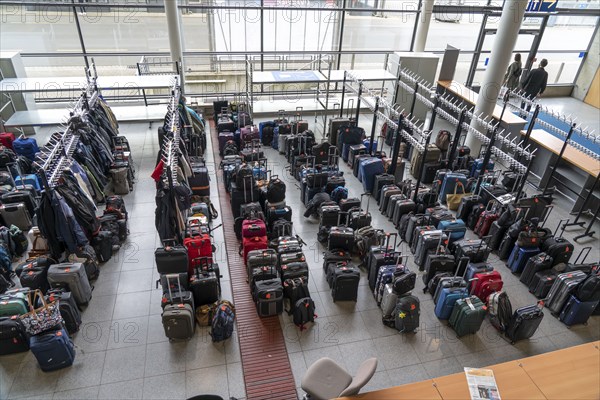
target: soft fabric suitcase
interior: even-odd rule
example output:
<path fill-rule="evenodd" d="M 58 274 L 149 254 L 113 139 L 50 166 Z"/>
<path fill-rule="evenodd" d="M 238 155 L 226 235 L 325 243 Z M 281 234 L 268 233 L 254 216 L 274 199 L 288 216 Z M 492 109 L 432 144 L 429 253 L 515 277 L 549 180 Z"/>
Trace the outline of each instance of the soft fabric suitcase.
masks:
<path fill-rule="evenodd" d="M 531 338 L 537 330 L 544 316 L 543 312 L 538 305 L 530 305 L 532 306 L 521 307 L 515 311 L 505 331 L 506 336 L 509 338 L 512 344 L 518 341 Z"/>
<path fill-rule="evenodd" d="M 360 279 L 360 273 L 358 269 L 350 265 L 349 265 L 333 269 L 332 297 L 334 302 L 339 301 L 357 301 L 358 290 Z"/>
<path fill-rule="evenodd" d="M 508 227 L 503 227 L 498 224 L 498 221 L 494 221 L 492 224 L 488 233 L 489 236 L 491 236 L 489 243 L 489 246 L 492 251 L 498 250 L 502 241 L 502 240 L 508 229 Z"/>
<path fill-rule="evenodd" d="M 190 276 L 189 289 L 192 293 L 194 298 L 194 303 L 196 307 L 206 304 L 211 304 L 218 301 L 220 292 L 219 284 L 219 280 L 216 273 L 213 271 L 199 271 L 197 268 L 194 274 Z"/>
<path fill-rule="evenodd" d="M 398 257 L 401 253 L 396 252 L 391 248 L 386 249 L 387 246 L 376 246 L 370 250 L 367 262 L 368 278 L 369 287 L 374 291 L 376 286 L 379 270 L 386 265 L 391 266 L 396 266 Z"/>
<path fill-rule="evenodd" d="M 195 236 L 189 237 L 184 239 L 183 243 L 187 250 L 188 258 L 188 266 L 186 271 L 190 277 L 194 274 L 194 264 L 197 259 L 204 258 L 208 258 L 211 263 L 212 261 L 212 243 L 211 238 L 209 234 L 200 234 Z"/>
<path fill-rule="evenodd" d="M 29 339 L 21 320 L 18 318 L 4 317 L 0 317 L 0 356 L 24 352 L 29 350 Z"/>
<path fill-rule="evenodd" d="M 112 233 L 107 231 L 100 231 L 97 235 L 93 237 L 92 241 L 92 245 L 96 254 L 98 261 L 103 263 L 109 261 L 112 256 L 113 251 L 112 248 Z"/>
<path fill-rule="evenodd" d="M 50 287 L 49 283 L 47 278 L 48 268 L 44 266 L 45 267 L 38 266 L 34 263 L 28 263 L 23 269 L 19 277 L 20 282 L 22 287 L 26 287 L 33 290 L 37 289 L 41 290 L 45 294 Z"/>
<path fill-rule="evenodd" d="M 425 163 L 424 168 L 423 175 L 421 178 L 421 182 L 425 184 L 431 184 L 434 182 L 436 175 L 437 171 L 442 167 L 442 164 L 438 162 L 427 162 L 429 163 Z"/>
<path fill-rule="evenodd" d="M 390 283 L 385 285 L 382 299 L 380 307 L 381 307 L 383 318 L 393 316 L 396 305 L 398 299 L 398 295 L 393 288 L 393 284 Z"/>
<path fill-rule="evenodd" d="M 429 253 L 426 258 L 425 265 L 425 272 L 422 277 L 424 285 L 425 285 L 424 292 L 427 290 L 428 285 L 430 281 L 436 274 L 445 272 L 450 274 L 454 273 L 456 266 L 455 257 L 449 254 L 435 254 Z"/>
<path fill-rule="evenodd" d="M 470 195 L 468 196 L 463 196 L 460 204 L 456 214 L 456 217 L 461 219 L 466 220 L 470 213 L 473 207 L 477 204 L 481 204 L 481 197 L 477 195 Z"/>
<path fill-rule="evenodd" d="M 350 252 L 344 250 L 338 249 L 330 251 L 326 251 L 323 256 L 323 266 L 324 272 L 327 272 L 327 264 L 347 261 L 346 262 L 350 261 L 352 257 Z"/>
<path fill-rule="evenodd" d="M 243 258 L 245 264 L 247 261 L 247 256 L 250 251 L 267 249 L 268 243 L 266 236 L 256 236 L 249 238 L 243 238 L 242 244 Z"/>
<path fill-rule="evenodd" d="M 449 326 L 451 326 L 459 338 L 468 334 L 473 334 L 479 331 L 487 313 L 485 304 L 476 296 L 473 296 L 457 300 L 455 304 L 448 322 Z"/>
<path fill-rule="evenodd" d="M 330 233 L 328 243 L 328 250 L 338 249 L 342 249 L 348 251 L 352 251 L 354 247 L 354 229 L 343 226 L 334 226 L 330 228 Z"/>
<path fill-rule="evenodd" d="M 403 267 L 399 265 L 385 265 L 380 268 L 377 275 L 376 282 L 375 286 L 373 290 L 373 294 L 375 298 L 378 305 L 380 304 L 382 296 L 383 296 L 384 286 L 389 283 L 393 282 L 394 274 L 397 269 L 398 269 Z"/>
<path fill-rule="evenodd" d="M 189 264 L 187 247 L 177 245 L 175 246 L 170 246 L 160 247 L 155 250 L 155 258 L 158 274 L 166 274 L 188 272 L 188 266 Z"/>
<path fill-rule="evenodd" d="M 402 216 L 415 211 L 417 207 L 415 203 L 412 199 L 405 199 L 396 202 L 392 217 L 392 221 L 396 228 L 399 224 Z"/>
<path fill-rule="evenodd" d="M 512 238 L 510 235 L 506 234 L 502 240 L 498 249 L 497 253 L 500 260 L 507 260 L 510 256 L 515 245 L 516 241 L 516 239 Z"/>
<path fill-rule="evenodd" d="M 404 296 L 399 298 L 394 313 L 394 326 L 399 332 L 406 333 L 414 332 L 420 326 L 420 303 L 417 297 L 409 295 L 410 296 Z"/>
<path fill-rule="evenodd" d="M 600 274 L 598 274 L 599 269 L 596 266 L 595 269 L 577 288 L 575 292 L 576 297 L 581 301 L 585 302 L 594 301 L 600 301 Z"/>
<path fill-rule="evenodd" d="M 340 207 L 336 205 L 335 206 L 325 206 L 321 207 L 321 217 L 320 226 L 325 226 L 330 227 L 335 225 L 338 223 L 340 211 Z"/>
<path fill-rule="evenodd" d="M 433 231 L 425 231 L 421 232 L 417 239 L 417 244 L 415 254 L 414 263 L 421 268 L 419 269 L 423 271 L 425 262 L 427 255 L 430 251 L 435 253 L 439 245 L 444 242 L 448 239 L 446 235 L 440 230 L 435 230 Z"/>
<path fill-rule="evenodd" d="M 407 266 L 402 266 L 394 271 L 392 282 L 394 291 L 399 295 L 405 295 L 414 290 L 416 283 L 417 274 L 409 270 Z"/>
<path fill-rule="evenodd" d="M 31 337 L 30 342 L 30 348 L 34 356 L 35 356 L 42 371 L 47 372 L 65 368 L 72 365 L 75 359 L 76 351 L 73 343 L 65 329 L 61 328 L 56 330 L 39 334 Z"/>
<path fill-rule="evenodd" d="M 280 266 L 281 274 L 281 278 L 283 282 L 288 279 L 292 279 L 302 277 L 308 281 L 309 275 L 309 268 L 307 263 L 303 261 L 296 262 L 286 263 Z"/>
<path fill-rule="evenodd" d="M 375 176 L 374 184 L 372 194 L 379 205 L 381 190 L 386 185 L 390 185 L 394 184 L 395 180 L 394 175 L 384 173 Z"/>
<path fill-rule="evenodd" d="M 81 324 L 82 323 L 81 314 L 72 294 L 70 292 L 59 290 L 53 290 L 48 292 L 46 299 L 50 302 L 58 300 L 59 308 L 62 319 L 63 317 L 64 324 L 69 334 L 72 334 L 78 331 Z"/>
<path fill-rule="evenodd" d="M 267 280 L 256 282 L 253 293 L 254 299 L 256 303 L 257 312 L 260 317 L 266 317 L 275 316 L 283 312 L 283 287 L 280 279 L 270 279 L 272 280 Z"/>
<path fill-rule="evenodd" d="M 517 245 L 515 245 L 507 262 L 507 266 L 511 269 L 512 272 L 516 274 L 521 272 L 527 263 L 530 258 L 540 253 L 539 248 L 522 248 Z"/>
<path fill-rule="evenodd" d="M 568 263 L 573 253 L 574 246 L 571 242 L 562 237 L 554 237 L 548 239 L 544 241 L 542 247 L 542 251 L 546 252 L 553 260 L 553 266 L 562 263 Z"/>
<path fill-rule="evenodd" d="M 178 304 L 170 304 L 165 306 L 162 313 L 162 320 L 165 336 L 171 340 L 185 340 L 193 337 L 195 329 L 195 315 L 193 307 L 186 303 L 180 303 Z"/>
<path fill-rule="evenodd" d="M 566 326 L 571 326 L 579 324 L 587 324 L 587 321 L 594 312 L 597 307 L 599 302 L 598 300 L 585 302 L 578 299 L 575 295 L 571 295 L 569 299 L 563 308 L 559 316 L 559 320 L 563 322 Z"/>
<path fill-rule="evenodd" d="M 538 298 L 542 299 L 546 298 L 558 275 L 552 270 L 544 270 L 536 273 L 531 281 L 529 285 L 529 290 L 532 294 Z"/>
<path fill-rule="evenodd" d="M 490 250 L 486 243 L 481 239 L 464 239 L 454 243 L 455 253 L 455 259 L 458 260 L 463 257 L 467 257 L 471 260 L 469 261 L 474 263 L 483 262 L 487 261 L 488 255 L 489 257 Z M 459 276 L 464 271 L 459 271 Z"/>
<path fill-rule="evenodd" d="M 548 294 L 545 306 L 554 314 L 560 313 L 564 305 L 568 300 L 570 296 L 576 289 L 579 284 L 586 279 L 587 275 L 581 271 L 565 272 L 558 275 Z"/>
<path fill-rule="evenodd" d="M 26 294 L 29 290 L 23 293 L 19 291 L 15 292 L 8 292 L 0 296 L 0 317 L 10 317 L 15 315 L 19 315 L 26 314 L 29 310 L 29 305 Z"/>
<path fill-rule="evenodd" d="M 552 268 L 552 258 L 545 253 L 540 253 L 530 258 L 529 258 L 524 268 L 520 277 L 520 282 L 524 284 L 529 287 L 530 284 L 535 274 L 540 271 L 544 271 Z"/>
<path fill-rule="evenodd" d="M 6 204 L 0 205 L 0 216 L 4 222 L 8 226 L 14 225 L 23 231 L 27 231 L 31 228 L 32 224 L 30 216 L 28 212 L 24 203 L 17 203 L 15 204 Z"/>
<path fill-rule="evenodd" d="M 47 275 L 50 286 L 54 288 L 64 289 L 71 292 L 78 305 L 87 305 L 92 297 L 92 289 L 88 280 L 84 265 L 81 263 L 63 263 L 51 265 L 49 268 Z"/>

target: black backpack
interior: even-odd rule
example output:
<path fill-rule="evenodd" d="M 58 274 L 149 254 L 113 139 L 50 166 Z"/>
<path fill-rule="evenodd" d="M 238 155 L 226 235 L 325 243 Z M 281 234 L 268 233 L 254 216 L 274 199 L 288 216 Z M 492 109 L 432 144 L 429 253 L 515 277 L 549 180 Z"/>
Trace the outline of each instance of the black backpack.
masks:
<path fill-rule="evenodd" d="M 299 327 L 301 331 L 305 329 L 304 325 L 309 322 L 314 322 L 314 320 L 317 316 L 315 313 L 315 306 L 314 302 L 311 297 L 305 297 L 300 299 L 295 303 L 293 315 L 293 320 L 295 325 Z"/>
<path fill-rule="evenodd" d="M 247 164 L 241 164 L 238 168 L 236 172 L 236 176 L 235 180 L 238 190 L 251 190 L 253 186 L 254 182 L 253 171 L 252 167 Z"/>
<path fill-rule="evenodd" d="M 593 274 L 579 284 L 577 289 L 576 296 L 580 301 L 585 302 L 594 302 L 600 300 L 600 276 Z"/>
<path fill-rule="evenodd" d="M 286 186 L 284 182 L 276 176 L 272 176 L 267 186 L 267 191 L 266 198 L 268 202 L 272 204 L 281 202 L 285 200 Z"/>
<path fill-rule="evenodd" d="M 14 163 L 17 157 L 15 153 L 10 149 L 3 146 L 1 146 L 0 149 L 0 168 L 6 168 L 8 164 Z"/>

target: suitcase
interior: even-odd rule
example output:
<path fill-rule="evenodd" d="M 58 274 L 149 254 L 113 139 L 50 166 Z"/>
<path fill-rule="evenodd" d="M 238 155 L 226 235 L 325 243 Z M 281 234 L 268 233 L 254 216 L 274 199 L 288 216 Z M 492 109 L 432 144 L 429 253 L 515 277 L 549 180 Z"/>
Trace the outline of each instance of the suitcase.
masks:
<path fill-rule="evenodd" d="M 455 260 L 453 255 L 447 254 L 437 254 L 429 253 L 426 258 L 424 270 L 426 270 L 422 277 L 424 285 L 423 293 L 427 291 L 429 282 L 431 281 L 436 274 L 443 273 L 449 273 L 450 275 L 454 274 L 456 266 Z"/>
<path fill-rule="evenodd" d="M 481 204 L 481 197 L 477 195 L 470 195 L 468 196 L 464 196 L 461 200 L 461 202 L 457 211 L 456 216 L 458 218 L 465 220 L 467 219 L 474 205 Z"/>
<path fill-rule="evenodd" d="M 428 225 L 429 220 L 429 216 L 422 214 L 415 214 L 410 217 L 407 224 L 405 236 L 403 239 L 407 243 L 409 247 L 412 246 L 415 231 L 416 227 Z"/>
<path fill-rule="evenodd" d="M 556 279 L 549 292 L 546 301 L 546 307 L 554 314 L 559 314 L 572 293 L 574 292 L 579 284 L 586 279 L 587 275 L 581 271 L 574 271 L 559 274 Z"/>
<path fill-rule="evenodd" d="M 177 280 L 177 291 L 172 291 L 172 285 L 167 280 L 167 293 L 163 294 L 162 305 L 163 310 L 161 315 L 163 327 L 166 337 L 171 340 L 182 339 L 189 339 L 194 335 L 195 329 L 195 307 L 193 294 L 189 291 L 185 291 L 180 280 L 179 274 L 176 274 Z"/>
<path fill-rule="evenodd" d="M 65 329 L 61 328 L 30 337 L 30 348 L 37 361 L 42 371 L 47 372 L 56 370 L 68 367 L 72 365 L 75 359 L 76 351 L 73 343 Z"/>
<path fill-rule="evenodd" d="M 418 226 L 414 229 L 412 237 L 412 242 L 410 246 L 410 249 L 413 254 L 416 254 L 417 252 L 418 239 L 422 232 L 428 231 L 432 231 L 436 230 L 435 226 L 431 225 L 425 225 L 423 226 Z"/>
<path fill-rule="evenodd" d="M 545 253 L 540 253 L 530 258 L 529 258 L 524 268 L 520 277 L 520 282 L 524 284 L 529 287 L 530 284 L 534 277 L 537 272 L 548 270 L 552 268 L 552 258 Z"/>
<path fill-rule="evenodd" d="M 485 262 L 490 254 L 490 250 L 486 243 L 481 239 L 464 239 L 454 243 L 455 251 L 455 258 L 457 261 L 462 257 L 469 257 L 470 262 L 474 263 Z M 461 275 L 463 271 L 459 271 L 459 275 Z"/>
<path fill-rule="evenodd" d="M 493 160 L 489 160 L 487 167 L 484 170 L 483 166 L 484 167 L 483 163 L 484 159 L 480 158 L 474 160 L 474 162 L 471 168 L 470 175 L 470 177 L 477 177 L 483 172 L 493 171 L 494 169 L 495 163 Z"/>
<path fill-rule="evenodd" d="M 212 261 L 212 246 L 210 234 L 205 233 L 186 238 L 182 241 L 187 250 L 188 260 L 186 271 L 179 271 L 182 272 L 187 272 L 190 277 L 194 275 L 194 261 L 200 258 L 208 258 L 211 263 Z"/>
<path fill-rule="evenodd" d="M 385 285 L 393 282 L 394 275 L 397 270 L 401 271 L 404 267 L 398 263 L 393 265 L 385 265 L 380 268 L 377 275 L 375 286 L 373 290 L 373 294 L 376 301 L 378 305 L 380 304 L 384 289 Z"/>
<path fill-rule="evenodd" d="M 600 301 L 600 274 L 598 274 L 599 268 L 596 266 L 594 271 L 579 285 L 574 293 L 579 300 L 585 302 L 596 301 Z"/>
<path fill-rule="evenodd" d="M 384 168 L 383 161 L 378 158 L 374 158 L 363 161 L 360 166 L 360 175 L 362 179 L 363 188 L 365 192 L 371 193 L 374 189 L 375 179 L 376 176 L 384 173 Z"/>
<path fill-rule="evenodd" d="M 361 206 L 362 208 L 362 199 L 365 195 L 369 196 L 367 199 L 367 206 L 364 212 L 360 207 L 358 210 L 350 211 L 348 215 L 348 221 L 347 226 L 355 231 L 363 227 L 370 226 L 372 219 L 370 212 L 369 214 L 370 197 L 369 193 L 365 193 L 361 195 Z"/>
<path fill-rule="evenodd" d="M 436 250 L 449 238 L 440 230 L 434 230 L 432 231 L 422 231 L 417 238 L 416 237 L 417 242 L 414 260 L 414 263 L 418 266 L 420 270 L 424 270 L 424 266 L 426 258 L 429 252 L 436 253 Z"/>
<path fill-rule="evenodd" d="M 396 202 L 394 208 L 392 216 L 392 221 L 394 226 L 398 227 L 400 223 L 400 219 L 405 215 L 411 212 L 416 211 L 416 206 L 415 202 L 411 199 L 405 199 Z"/>
<path fill-rule="evenodd" d="M 423 175 L 421 178 L 421 182 L 424 184 L 432 184 L 435 180 L 437 171 L 441 169 L 442 168 L 442 164 L 436 161 L 437 162 L 431 162 L 425 163 L 424 168 Z"/>
<path fill-rule="evenodd" d="M 328 133 L 328 138 L 329 142 L 333 145 L 337 145 L 338 133 L 341 127 L 346 126 L 350 124 L 350 119 L 345 117 L 336 117 L 329 120 Z"/>
<path fill-rule="evenodd" d="M 232 119 L 226 116 L 222 116 L 224 117 L 219 117 L 217 123 L 217 131 L 220 132 L 227 131 L 231 132 L 235 131 L 235 125 Z"/>
<path fill-rule="evenodd" d="M 324 272 L 327 272 L 327 265 L 330 263 L 345 262 L 343 261 L 349 262 L 352 258 L 350 252 L 338 249 L 330 251 L 326 251 L 323 256 L 323 266 Z"/>
<path fill-rule="evenodd" d="M 481 263 L 473 263 L 469 262 L 465 274 L 465 279 L 469 284 L 473 280 L 476 274 L 490 272 L 495 269 L 489 264 L 485 262 Z M 472 287 L 472 285 L 469 286 Z"/>
<path fill-rule="evenodd" d="M 395 181 L 394 175 L 384 173 L 375 176 L 374 180 L 374 184 L 372 194 L 379 204 L 380 200 L 380 196 L 382 188 L 387 185 L 393 185 Z"/>
<path fill-rule="evenodd" d="M 556 279 L 557 275 L 553 270 L 546 270 L 535 273 L 529 285 L 529 291 L 538 298 L 545 299 L 548 295 L 548 294 Z"/>
<path fill-rule="evenodd" d="M 387 203 L 387 207 L 382 214 L 383 214 L 390 220 L 392 219 L 395 206 L 397 202 L 407 199 L 405 195 L 400 193 L 400 194 L 391 195 Z"/>
<path fill-rule="evenodd" d="M 247 265 L 247 269 L 248 279 L 250 278 L 252 268 L 263 266 L 272 266 L 276 267 L 278 264 L 278 256 L 275 250 L 270 248 L 262 250 L 257 250 L 249 252 L 246 265 Z"/>
<path fill-rule="evenodd" d="M 261 317 L 275 316 L 283 312 L 283 288 L 280 278 L 267 280 L 257 282 L 254 288 L 253 295 L 255 301 L 258 314 Z"/>
<path fill-rule="evenodd" d="M 112 233 L 105 231 L 100 231 L 97 235 L 93 237 L 92 242 L 92 246 L 96 254 L 98 261 L 103 263 L 109 261 L 112 256 L 113 251 L 112 248 Z"/>
<path fill-rule="evenodd" d="M 485 211 L 481 213 L 481 214 L 474 230 L 474 233 L 478 235 L 481 238 L 487 236 L 490 230 L 492 224 L 499 218 L 499 214 L 489 211 Z"/>
<path fill-rule="evenodd" d="M 471 287 L 471 291 L 472 295 L 476 296 L 482 301 L 487 303 L 487 299 L 491 293 L 501 291 L 503 287 L 503 281 L 501 276 L 498 271 L 492 271 L 486 272 L 478 273 L 474 275 L 473 280 Z"/>
<path fill-rule="evenodd" d="M 334 226 L 338 223 L 340 212 L 340 207 L 337 205 L 333 205 L 329 206 L 322 206 L 320 216 L 321 214 L 320 226 L 324 226 L 329 227 Z"/>
<path fill-rule="evenodd" d="M 281 277 L 282 281 L 289 279 L 299 278 L 300 277 L 304 277 L 306 282 L 308 282 L 309 274 L 309 268 L 307 263 L 303 261 L 296 262 L 286 263 L 280 266 L 281 273 Z"/>
<path fill-rule="evenodd" d="M 367 153 L 367 149 L 365 145 L 361 143 L 362 144 L 358 144 L 349 146 L 348 154 L 348 158 L 347 161 L 351 169 L 353 167 L 355 161 L 355 157 L 360 154 L 365 154 Z"/>
<path fill-rule="evenodd" d="M 24 352 L 29 350 L 29 339 L 24 327 L 19 318 L 4 317 L 0 317 L 0 356 Z"/>
<path fill-rule="evenodd" d="M 326 186 L 324 191 L 329 194 L 330 194 L 338 187 L 345 187 L 346 185 L 346 181 L 344 177 L 342 176 L 329 176 Z"/>
<path fill-rule="evenodd" d="M 333 276 L 332 281 L 332 297 L 334 302 L 339 301 L 357 301 L 358 290 L 360 279 L 360 273 L 358 269 L 350 265 L 348 265 L 334 269 L 332 273 Z"/>
<path fill-rule="evenodd" d="M 441 282 L 437 289 L 439 293 L 435 306 L 435 315 L 440 319 L 446 320 L 450 318 L 453 309 L 457 300 L 465 298 L 469 296 L 467 287 L 455 286 L 444 287 Z"/>
<path fill-rule="evenodd" d="M 430 216 L 430 222 L 432 226 L 437 226 L 443 221 L 454 220 L 453 214 L 449 210 L 442 208 L 434 207 L 426 209 L 425 214 Z"/>
<path fill-rule="evenodd" d="M 441 185 L 439 192 L 439 200 L 442 204 L 446 204 L 446 196 L 454 192 L 457 182 L 459 182 L 463 184 L 465 188 L 468 187 L 467 181 L 467 177 L 465 175 L 456 173 L 447 173 L 444 177 L 444 179 Z"/>
<path fill-rule="evenodd" d="M 459 338 L 468 334 L 473 334 L 479 331 L 487 313 L 485 304 L 476 296 L 471 296 L 464 299 L 457 300 L 452 311 L 448 324 L 456 333 Z"/>
<path fill-rule="evenodd" d="M 463 220 L 459 219 L 451 219 L 449 220 L 445 220 L 438 222 L 437 229 L 441 230 L 446 233 L 449 237 L 449 243 L 455 242 L 464 238 L 467 229 Z"/>
<path fill-rule="evenodd" d="M 22 287 L 29 288 L 33 290 L 37 289 L 41 290 L 45 294 L 49 290 L 50 286 L 47 279 L 48 267 L 44 266 L 39 266 L 35 263 L 27 263 L 22 270 L 21 274 L 19 275 L 19 279 Z"/>
<path fill-rule="evenodd" d="M 58 290 L 51 290 L 46 296 L 47 301 L 53 301 L 58 300 L 59 307 L 61 316 L 63 319 L 65 327 L 69 334 L 72 334 L 78 331 L 82 322 L 80 311 L 71 293 L 66 291 Z"/>
<path fill-rule="evenodd" d="M 223 131 L 218 134 L 219 153 L 222 158 L 223 154 L 223 151 L 227 142 L 235 140 L 234 139 L 234 135 L 232 132 L 228 131 Z"/>
<path fill-rule="evenodd" d="M 14 225 L 18 227 L 21 231 L 29 231 L 32 225 L 31 219 L 26 207 L 24 203 L 18 203 L 14 204 L 6 204 L 0 205 L 0 216 L 5 225 L 8 226 Z"/>
<path fill-rule="evenodd" d="M 517 245 L 515 245 L 507 262 L 507 265 L 511 270 L 514 274 L 521 273 L 530 258 L 540 253 L 539 248 L 522 248 Z"/>
<path fill-rule="evenodd" d="M 516 241 L 516 239 L 514 239 L 507 233 L 504 237 L 500 244 L 498 251 L 498 257 L 502 260 L 507 260 L 510 256 L 515 245 Z"/>
<path fill-rule="evenodd" d="M 191 291 L 194 299 L 194 303 L 195 307 L 207 304 L 211 304 L 219 300 L 220 293 L 220 289 L 218 273 L 214 271 L 202 271 L 198 268 L 195 268 L 195 273 L 190 276 L 189 285 L 189 291 Z"/>
<path fill-rule="evenodd" d="M 534 335 L 542 320 L 544 315 L 540 307 L 537 304 L 520 308 L 515 311 L 505 331 L 506 336 L 509 338 L 512 344 L 520 340 L 529 339 Z"/>
<path fill-rule="evenodd" d="M 328 250 L 339 249 L 345 250 L 349 252 L 353 251 L 354 245 L 354 230 L 351 228 L 343 226 L 334 226 L 330 228 L 330 233 L 328 243 Z"/>
<path fill-rule="evenodd" d="M 415 288 L 417 275 L 416 273 L 411 271 L 405 266 L 401 266 L 401 268 L 397 268 L 394 272 L 392 282 L 394 291 L 399 295 L 403 295 L 408 294 Z"/>
<path fill-rule="evenodd" d="M 498 221 L 494 221 L 492 224 L 488 233 L 488 236 L 490 236 L 489 246 L 492 251 L 498 250 L 503 239 L 509 227 L 503 227 L 498 224 Z"/>
<path fill-rule="evenodd" d="M 170 246 L 160 247 L 155 250 L 155 258 L 158 274 L 166 274 L 188 272 L 188 265 L 189 265 L 187 248 L 183 246 L 177 245 L 175 246 Z"/>
<path fill-rule="evenodd" d="M 553 237 L 544 241 L 541 249 L 553 259 L 552 266 L 562 263 L 568 263 L 570 259 L 573 254 L 574 247 L 572 243 L 562 237 Z"/>
<path fill-rule="evenodd" d="M 88 280 L 84 265 L 81 263 L 62 263 L 52 265 L 49 267 L 47 275 L 50 286 L 53 288 L 63 289 L 71 292 L 75 300 L 78 305 L 87 305 L 92 297 L 92 289 Z"/>
<path fill-rule="evenodd" d="M 278 263 L 278 266 L 281 267 L 284 265 L 299 262 L 305 262 L 306 258 L 304 254 L 301 250 L 289 250 L 283 249 L 285 250 L 280 251 Z"/>
<path fill-rule="evenodd" d="M 26 314 L 29 310 L 29 305 L 26 294 L 29 290 L 28 289 L 24 292 L 22 292 L 18 289 L 13 290 L 15 291 L 10 291 L 0 296 L 0 317 L 10 317 L 15 315 L 19 315 Z"/>
<path fill-rule="evenodd" d="M 379 210 L 384 214 L 386 213 L 391 196 L 403 194 L 399 187 L 394 185 L 392 186 L 386 186 L 381 190 L 380 197 L 379 206 Z"/>
<path fill-rule="evenodd" d="M 392 316 L 394 312 L 398 298 L 398 294 L 393 290 L 393 284 L 390 283 L 385 285 L 382 298 L 380 308 L 381 306 L 382 314 L 384 318 Z"/>
<path fill-rule="evenodd" d="M 408 333 L 416 331 L 420 324 L 420 305 L 418 297 L 410 296 L 404 296 L 399 298 L 394 312 L 394 326 L 399 332 Z"/>
<path fill-rule="evenodd" d="M 587 321 L 594 312 L 597 307 L 599 302 L 598 300 L 592 301 L 580 301 L 575 295 L 571 295 L 569 299 L 563 308 L 558 319 L 568 326 L 571 326 L 579 324 L 587 324 Z"/>
<path fill-rule="evenodd" d="M 210 196 L 210 180 L 207 167 L 203 165 L 199 166 L 192 166 L 192 175 L 188 177 L 188 183 L 194 195 L 203 196 Z"/>
<path fill-rule="evenodd" d="M 421 170 L 421 166 L 423 154 L 418 151 L 413 151 L 411 159 L 411 167 L 410 172 L 412 176 L 417 177 Z M 427 149 L 427 153 L 426 158 L 424 161 L 425 163 L 432 162 L 438 162 L 440 158 L 441 153 L 438 147 L 433 144 L 429 144 Z"/>
<path fill-rule="evenodd" d="M 256 236 L 251 238 L 243 238 L 242 243 L 243 259 L 245 264 L 247 261 L 247 256 L 250 251 L 267 249 L 268 243 L 266 236 Z"/>

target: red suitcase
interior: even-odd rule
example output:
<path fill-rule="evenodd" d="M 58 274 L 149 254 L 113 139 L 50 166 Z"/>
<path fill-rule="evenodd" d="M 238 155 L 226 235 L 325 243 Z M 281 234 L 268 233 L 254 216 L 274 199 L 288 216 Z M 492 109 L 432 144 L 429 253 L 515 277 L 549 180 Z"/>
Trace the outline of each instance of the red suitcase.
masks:
<path fill-rule="evenodd" d="M 244 264 L 246 264 L 248 254 L 250 251 L 267 249 L 268 245 L 267 236 L 255 236 L 253 237 L 244 237 L 242 241 L 242 247 Z"/>
<path fill-rule="evenodd" d="M 4 146 L 12 150 L 13 148 L 13 143 L 15 139 L 15 135 L 13 133 L 7 132 L 3 132 L 1 133 L 0 134 L 0 143 Z"/>
<path fill-rule="evenodd" d="M 489 271 L 491 272 L 479 273 L 474 275 L 474 279 L 471 288 L 472 294 L 476 296 L 486 304 L 489 295 L 495 292 L 499 292 L 503 287 L 503 283 L 501 275 L 498 271 Z"/>
<path fill-rule="evenodd" d="M 475 227 L 474 232 L 481 238 L 487 236 L 494 221 L 495 221 L 500 217 L 497 213 L 490 211 L 484 211 L 480 216 Z"/>
<path fill-rule="evenodd" d="M 249 219 L 243 221 L 242 226 L 242 236 L 245 238 L 249 238 L 257 236 L 266 236 L 267 234 L 265 222 L 259 219 Z"/>
<path fill-rule="evenodd" d="M 187 248 L 188 254 L 188 276 L 192 276 L 194 273 L 194 265 L 193 261 L 198 258 L 208 258 L 208 262 L 212 263 L 212 243 L 209 234 L 199 234 L 184 239 L 183 245 Z"/>

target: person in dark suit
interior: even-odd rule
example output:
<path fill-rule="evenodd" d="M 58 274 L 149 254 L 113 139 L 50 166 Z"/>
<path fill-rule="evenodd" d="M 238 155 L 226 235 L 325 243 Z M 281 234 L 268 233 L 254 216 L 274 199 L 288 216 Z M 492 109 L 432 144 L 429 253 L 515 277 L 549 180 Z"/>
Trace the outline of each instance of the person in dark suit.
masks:
<path fill-rule="evenodd" d="M 525 95 L 530 98 L 533 99 L 537 97 L 542 94 L 545 90 L 547 85 L 548 74 L 545 69 L 548 63 L 547 59 L 542 59 L 540 63 L 538 68 L 531 71 L 523 82 L 523 90 Z M 531 106 L 530 103 L 527 107 L 528 113 L 531 107 Z M 524 108 L 524 102 L 521 107 Z"/>

